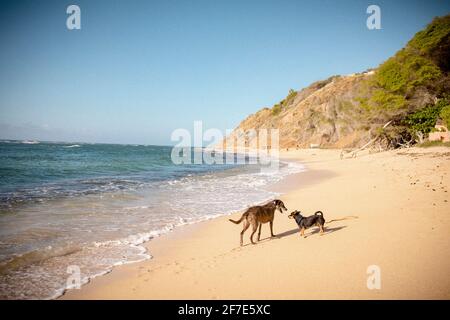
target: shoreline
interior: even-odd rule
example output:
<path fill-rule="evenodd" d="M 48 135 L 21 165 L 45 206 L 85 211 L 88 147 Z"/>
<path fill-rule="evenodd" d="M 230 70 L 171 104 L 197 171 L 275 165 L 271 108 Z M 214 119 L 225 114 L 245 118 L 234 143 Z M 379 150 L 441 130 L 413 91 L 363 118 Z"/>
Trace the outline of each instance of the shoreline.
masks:
<path fill-rule="evenodd" d="M 56 299 L 66 291 L 67 272 L 74 266 L 81 271 L 80 278 L 83 285 L 110 272 L 119 266 L 148 260 L 152 254 L 143 244 L 182 226 L 208 220 L 245 209 L 248 204 L 261 204 L 277 195 L 266 188 L 287 175 L 300 171 L 303 167 L 282 162 L 280 170 L 261 174 L 258 168 L 239 166 L 230 170 L 225 166 L 216 170 L 207 168 L 198 174 L 188 174 L 179 179 L 167 179 L 144 188 L 134 194 L 128 191 L 106 194 L 105 198 L 101 195 L 71 198 L 67 197 L 57 198 L 42 207 L 44 213 L 78 213 L 78 206 L 88 215 L 92 212 L 98 212 L 100 218 L 91 226 L 84 227 L 83 220 L 78 226 L 74 222 L 75 229 L 85 230 L 74 236 L 72 244 L 59 247 L 57 241 L 58 237 L 54 235 L 52 246 L 44 246 L 42 250 L 37 242 L 37 249 L 27 256 L 28 252 L 23 255 L 18 254 L 9 264 L 2 265 L 5 275 L 10 269 L 24 267 L 10 277 L 2 277 L 0 299 Z M 30 212 L 40 212 L 40 207 L 32 202 Z M 162 185 L 161 192 L 154 192 L 154 185 Z M 40 285 L 43 270 L 45 270 L 46 282 Z M 60 226 L 56 231 L 63 234 L 64 226 Z M 151 206 L 156 202 L 161 202 L 160 206 Z M 33 221 L 32 217 L 29 221 L 31 226 Z M 34 260 L 28 262 L 29 256 Z M 141 221 L 140 226 L 135 221 Z"/>
<path fill-rule="evenodd" d="M 324 211 L 326 221 L 355 215 L 360 218 L 333 222 L 322 238 L 312 228 L 307 231 L 308 239 L 298 237 L 298 228 L 286 215 L 276 214 L 273 231 L 280 236 L 276 239 L 268 239 L 268 225 L 263 225 L 261 242 L 253 246 L 248 244 L 249 230 L 244 237 L 244 247 L 238 247 L 241 226 L 229 224 L 227 215 L 175 229 L 144 244 L 153 259 L 114 267 L 110 273 L 93 279 L 79 290 L 69 290 L 58 299 L 347 299 L 399 299 L 429 298 L 450 299 L 450 282 L 445 276 L 450 264 L 449 235 L 450 217 L 444 212 L 450 212 L 446 196 L 449 179 L 449 152 L 444 148 L 415 149 L 392 151 L 340 160 L 338 150 L 306 150 L 279 152 L 282 159 L 298 161 L 308 169 L 304 172 L 289 175 L 271 187 L 284 193 L 281 197 L 291 213 L 295 208 L 309 214 L 320 209 Z M 379 263 L 382 274 L 382 290 L 367 290 L 367 266 Z M 424 197 L 421 190 L 414 190 L 407 176 L 414 176 L 443 189 L 429 193 L 431 198 Z M 429 176 L 428 172 L 434 168 L 440 175 Z M 410 170 L 412 161 L 414 170 L 400 173 L 399 169 Z"/>
<path fill-rule="evenodd" d="M 177 239 L 180 235 L 189 234 L 204 224 L 217 219 L 224 218 L 237 213 L 235 212 L 230 212 L 226 213 L 222 213 L 202 220 L 176 226 L 174 226 L 171 230 L 162 233 L 143 242 L 140 246 L 146 250 L 143 253 L 149 256 L 149 257 L 139 261 L 133 261 L 117 264 L 110 267 L 110 269 L 99 274 L 83 278 L 80 290 L 85 286 L 91 283 L 95 279 L 106 276 L 118 268 L 141 263 L 154 259 L 154 255 L 150 250 L 150 242 L 158 240 L 162 240 L 162 246 L 164 246 L 166 240 Z M 309 172 L 303 165 L 301 162 L 287 158 L 280 158 L 280 161 L 287 164 L 292 163 L 299 164 L 303 167 L 300 172 L 289 174 L 271 185 L 265 186 L 261 189 L 281 195 L 286 192 L 286 188 L 282 184 L 283 182 L 291 180 L 289 178 L 295 177 L 299 175 L 303 175 Z M 61 289 L 62 293 L 56 293 L 53 297 L 49 297 L 48 300 L 54 300 L 63 299 L 69 292 L 80 289 Z M 270 200 L 268 199 L 260 203 L 262 204 Z M 236 211 L 240 213 L 245 209 Z M 159 248 L 159 243 L 157 247 Z"/>

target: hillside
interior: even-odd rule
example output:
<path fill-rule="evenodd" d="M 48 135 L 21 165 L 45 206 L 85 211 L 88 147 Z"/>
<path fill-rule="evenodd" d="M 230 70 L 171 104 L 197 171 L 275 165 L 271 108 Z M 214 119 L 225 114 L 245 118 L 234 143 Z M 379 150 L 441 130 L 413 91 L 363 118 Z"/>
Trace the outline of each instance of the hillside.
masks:
<path fill-rule="evenodd" d="M 248 145 L 255 144 L 256 135 L 248 131 L 275 128 L 280 129 L 280 148 L 305 147 L 311 144 L 318 144 L 322 147 L 340 148 L 361 146 L 374 139 L 378 147 L 393 148 L 422 141 L 432 129 L 437 119 L 441 118 L 449 124 L 450 106 L 449 102 L 450 84 L 450 15 L 433 20 L 426 28 L 415 35 L 405 47 L 375 69 L 355 74 L 343 76 L 334 76 L 322 81 L 318 81 L 299 91 L 290 90 L 288 96 L 279 103 L 270 108 L 264 108 L 244 119 L 226 140 L 228 145 L 233 138 L 245 136 Z M 388 127 L 382 127 L 389 122 Z"/>

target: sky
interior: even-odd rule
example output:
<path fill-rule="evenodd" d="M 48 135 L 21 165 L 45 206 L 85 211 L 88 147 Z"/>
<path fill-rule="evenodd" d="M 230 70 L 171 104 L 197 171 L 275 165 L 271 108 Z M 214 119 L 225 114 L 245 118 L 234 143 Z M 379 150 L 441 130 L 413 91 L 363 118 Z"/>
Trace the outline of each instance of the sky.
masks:
<path fill-rule="evenodd" d="M 359 72 L 377 66 L 405 45 L 416 32 L 422 29 L 435 17 L 450 13 L 450 1 L 438 0 L 414 1 L 345 0 L 341 1 L 321 0 L 317 1 L 215 0 L 108 1 L 92 0 L 24 1 L 0 1 L 0 139 L 33 139 L 38 140 L 172 145 L 171 134 L 175 129 L 184 128 L 192 131 L 194 121 L 203 121 L 203 129 L 216 128 L 224 132 L 237 126 L 242 119 L 264 107 L 270 107 L 285 97 L 291 88 L 297 90 L 333 75 Z M 367 6 L 377 4 L 381 10 L 381 30 L 369 30 L 366 25 Z M 81 8 L 81 30 L 68 30 L 66 8 L 73 3 Z"/>

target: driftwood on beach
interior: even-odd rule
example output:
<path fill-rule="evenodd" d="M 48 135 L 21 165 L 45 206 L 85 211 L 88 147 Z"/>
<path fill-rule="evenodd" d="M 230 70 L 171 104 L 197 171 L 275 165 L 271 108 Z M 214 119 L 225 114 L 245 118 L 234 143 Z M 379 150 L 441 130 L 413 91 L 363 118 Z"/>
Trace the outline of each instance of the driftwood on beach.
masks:
<path fill-rule="evenodd" d="M 345 153 L 351 153 L 351 158 L 356 158 L 358 152 L 360 152 L 366 149 L 378 140 L 379 140 L 380 136 L 381 135 L 379 135 L 374 138 L 361 147 L 355 150 L 351 149 L 342 149 L 340 156 L 341 159 L 343 159 Z M 383 125 L 382 129 L 384 129 L 389 126 L 392 122 L 394 120 L 391 120 L 389 121 Z M 382 150 L 380 145 L 379 147 L 380 151 Z"/>

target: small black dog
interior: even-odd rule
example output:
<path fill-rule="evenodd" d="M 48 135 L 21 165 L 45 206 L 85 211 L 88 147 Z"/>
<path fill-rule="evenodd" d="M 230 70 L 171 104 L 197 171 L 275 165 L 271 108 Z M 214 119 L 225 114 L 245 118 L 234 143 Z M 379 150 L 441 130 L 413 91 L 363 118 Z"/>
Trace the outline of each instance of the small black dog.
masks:
<path fill-rule="evenodd" d="M 295 220 L 298 225 L 300 229 L 300 234 L 306 238 L 306 236 L 304 236 L 304 231 L 309 228 L 313 226 L 318 226 L 320 229 L 321 236 L 323 234 L 324 230 L 325 218 L 324 220 L 323 214 L 321 211 L 317 211 L 314 215 L 307 217 L 302 216 L 300 211 L 297 210 L 293 212 L 288 216 L 291 219 L 295 219 Z"/>

